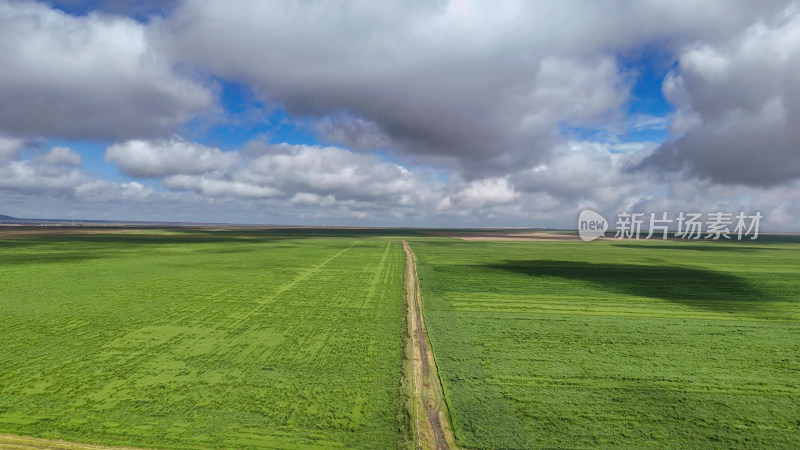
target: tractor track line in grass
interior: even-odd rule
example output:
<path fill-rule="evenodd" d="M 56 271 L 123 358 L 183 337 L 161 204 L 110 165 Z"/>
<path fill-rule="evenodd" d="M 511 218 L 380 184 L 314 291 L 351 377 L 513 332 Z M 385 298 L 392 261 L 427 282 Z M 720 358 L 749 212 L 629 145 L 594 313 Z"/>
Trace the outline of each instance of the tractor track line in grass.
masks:
<path fill-rule="evenodd" d="M 421 304 L 421 299 L 417 274 L 416 259 L 407 242 L 403 241 L 403 247 L 406 257 L 406 292 L 410 322 L 412 324 L 411 343 L 413 350 L 413 375 L 414 419 L 416 431 L 417 447 L 421 449 L 440 449 L 457 448 L 449 421 L 442 388 L 431 345 L 427 338 Z M 420 412 L 424 413 L 424 419 L 420 421 Z"/>
<path fill-rule="evenodd" d="M 121 450 L 125 449 L 132 450 L 132 447 L 115 447 L 72 442 L 48 439 L 26 436 L 22 436 L 6 434 L 0 434 L 0 448 L 5 449 L 47 449 L 70 450 L 74 449 L 87 450 Z"/>

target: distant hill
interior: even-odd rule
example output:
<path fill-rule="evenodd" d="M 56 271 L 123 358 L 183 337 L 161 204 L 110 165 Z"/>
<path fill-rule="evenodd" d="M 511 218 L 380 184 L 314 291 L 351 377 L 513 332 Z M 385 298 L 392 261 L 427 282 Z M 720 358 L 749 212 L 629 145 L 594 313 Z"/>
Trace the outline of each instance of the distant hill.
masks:
<path fill-rule="evenodd" d="M 231 224 L 214 223 L 171 222 L 137 221 L 113 220 L 75 219 L 40 219 L 18 218 L 0 214 L 0 224 L 7 225 L 23 225 L 27 226 L 36 225 L 59 226 L 158 226 L 167 226 L 176 227 L 206 225 L 229 225 Z"/>
<path fill-rule="evenodd" d="M 13 217 L 1 214 L 0 215 L 0 222 L 7 224 L 9 223 L 18 224 L 29 224 L 33 225 L 48 224 L 61 224 L 71 222 L 67 220 L 39 219 L 33 219 Z"/>

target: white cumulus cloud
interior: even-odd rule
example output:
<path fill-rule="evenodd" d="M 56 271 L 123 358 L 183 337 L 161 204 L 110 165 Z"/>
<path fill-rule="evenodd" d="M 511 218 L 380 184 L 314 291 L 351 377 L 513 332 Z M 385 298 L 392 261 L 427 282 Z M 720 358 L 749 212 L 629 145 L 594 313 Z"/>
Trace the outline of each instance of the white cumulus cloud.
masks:
<path fill-rule="evenodd" d="M 239 161 L 238 153 L 226 152 L 185 140 L 176 136 L 170 138 L 150 141 L 142 140 L 134 140 L 116 144 L 108 148 L 105 156 L 107 161 L 113 163 L 124 172 L 137 177 L 156 177 L 175 174 L 200 174 L 230 168 Z"/>

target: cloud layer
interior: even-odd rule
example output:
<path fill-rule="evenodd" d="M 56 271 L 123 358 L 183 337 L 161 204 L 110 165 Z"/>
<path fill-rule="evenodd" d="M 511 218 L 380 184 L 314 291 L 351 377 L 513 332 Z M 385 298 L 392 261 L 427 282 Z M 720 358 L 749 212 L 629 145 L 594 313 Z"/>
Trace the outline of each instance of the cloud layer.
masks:
<path fill-rule="evenodd" d="M 591 208 L 612 216 L 620 211 L 762 210 L 775 229 L 795 228 L 800 215 L 800 2 L 733 2 L 725 0 L 499 2 L 456 0 L 432 2 L 184 0 L 167 4 L 108 2 L 97 12 L 80 0 L 52 0 L 71 14 L 38 2 L 0 0 L 0 190 L 5 214 L 59 217 L 97 215 L 133 219 L 442 226 L 572 226 L 581 208 Z M 225 94 L 234 83 L 254 93 L 264 110 L 243 108 Z M 649 110 L 641 88 L 649 70 L 657 77 L 649 94 L 666 107 Z"/>
<path fill-rule="evenodd" d="M 36 3 L 2 1 L 0 5 L 0 104 L 0 132 L 18 136 L 116 139 L 166 134 L 212 104 L 213 96 L 208 88 L 172 70 L 173 62 L 165 59 L 154 51 L 148 39 L 145 26 L 131 19 L 95 13 L 80 17 L 75 17 Z"/>
<path fill-rule="evenodd" d="M 678 68 L 664 81 L 665 96 L 679 108 L 672 125 L 677 137 L 664 143 L 644 164 L 667 170 L 687 170 L 691 173 L 720 183 L 765 186 L 777 185 L 800 177 L 800 53 L 800 11 L 793 7 L 771 22 L 755 24 L 729 42 L 720 45 L 700 44 L 686 48 L 680 55 Z"/>
<path fill-rule="evenodd" d="M 196 143 L 190 142 L 176 136 L 166 139 L 150 141 L 136 140 L 115 144 L 108 148 L 105 155 L 106 161 L 113 163 L 124 172 L 132 176 L 142 178 L 157 177 L 176 174 L 201 174 L 211 171 L 224 170 L 236 164 L 239 159 L 237 154 L 228 153 Z"/>
<path fill-rule="evenodd" d="M 616 53 L 632 51 L 638 43 L 663 42 L 674 48 L 701 39 L 724 41 L 760 17 L 782 10 L 778 1 L 766 7 L 742 2 L 630 2 L 561 2 L 509 3 L 456 1 L 446 2 L 321 2 L 225 1 L 187 1 L 156 27 L 161 45 L 174 57 L 204 67 L 225 78 L 244 82 L 256 88 L 264 100 L 285 106 L 292 114 L 320 119 L 323 136 L 353 147 L 385 146 L 462 170 L 469 176 L 502 173 L 520 164 L 534 163 L 551 149 L 553 130 L 562 124 L 591 125 L 610 120 L 627 100 L 632 80 L 617 63 Z M 341 120 L 342 112 L 352 117 Z"/>

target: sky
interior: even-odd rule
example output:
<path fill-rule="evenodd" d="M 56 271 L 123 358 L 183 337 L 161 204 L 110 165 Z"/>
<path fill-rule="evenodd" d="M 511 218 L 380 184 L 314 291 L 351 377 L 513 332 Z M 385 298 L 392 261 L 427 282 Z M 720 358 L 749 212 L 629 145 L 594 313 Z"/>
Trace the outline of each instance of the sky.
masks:
<path fill-rule="evenodd" d="M 463 0 L 344 1 L 194 0 L 164 1 L 86 0 L 0 1 L 0 213 L 16 217 L 318 225 L 457 227 L 575 227 L 579 212 L 589 208 L 612 219 L 622 212 L 762 213 L 764 231 L 800 231 L 800 5 L 795 1 L 628 0 L 508 2 Z"/>

